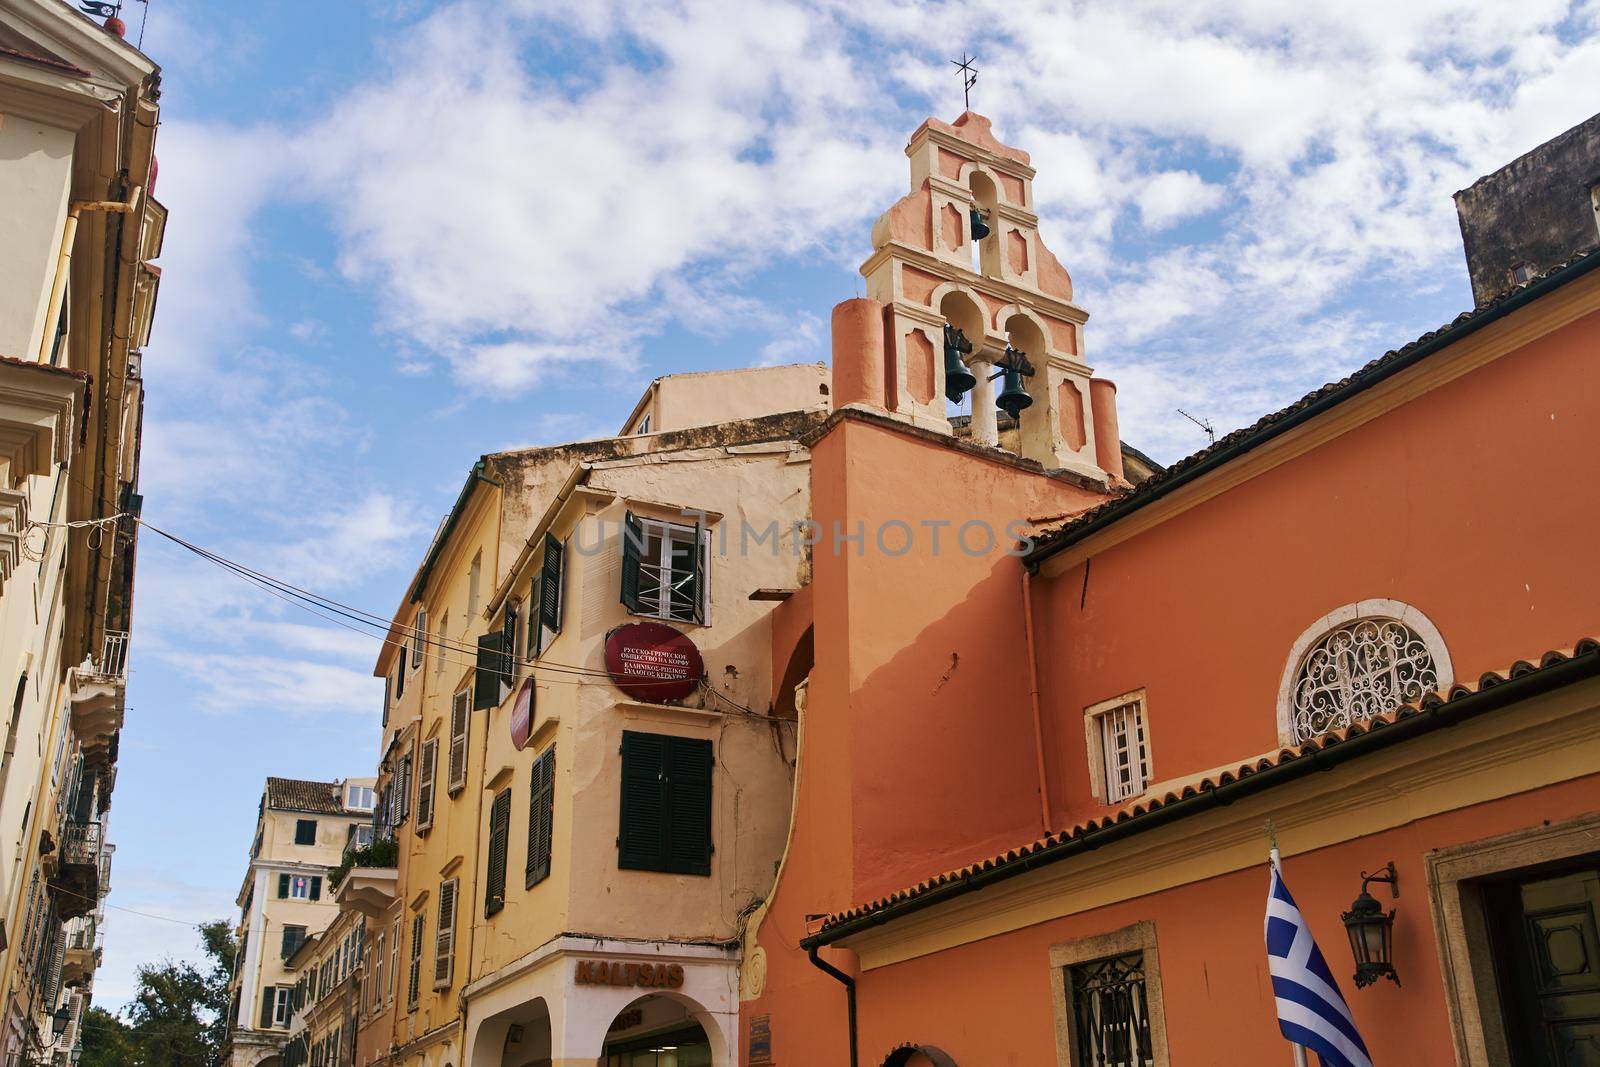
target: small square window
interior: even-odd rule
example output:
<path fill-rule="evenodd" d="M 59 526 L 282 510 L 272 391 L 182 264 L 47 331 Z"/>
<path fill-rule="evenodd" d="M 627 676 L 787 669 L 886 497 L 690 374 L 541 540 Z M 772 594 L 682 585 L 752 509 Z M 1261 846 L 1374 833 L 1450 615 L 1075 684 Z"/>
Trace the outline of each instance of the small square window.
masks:
<path fill-rule="evenodd" d="M 1088 737 L 1092 780 L 1101 799 L 1108 804 L 1118 803 L 1145 792 L 1150 776 L 1150 755 L 1142 692 L 1136 692 L 1090 707 L 1087 713 Z"/>
<path fill-rule="evenodd" d="M 1510 271 L 1511 284 L 1520 286 L 1530 281 L 1534 276 L 1534 269 L 1526 263 L 1520 263 L 1513 266 Z"/>
<path fill-rule="evenodd" d="M 299 819 L 296 823 L 295 841 L 296 845 L 315 845 L 317 840 L 317 820 Z"/>

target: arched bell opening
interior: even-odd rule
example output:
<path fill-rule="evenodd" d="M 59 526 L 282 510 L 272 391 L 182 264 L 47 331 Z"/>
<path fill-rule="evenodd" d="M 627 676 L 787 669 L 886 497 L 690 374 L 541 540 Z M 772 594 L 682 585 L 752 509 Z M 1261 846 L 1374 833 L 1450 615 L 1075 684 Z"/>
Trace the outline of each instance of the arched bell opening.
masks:
<path fill-rule="evenodd" d="M 973 197 L 974 206 L 969 216 L 970 247 L 974 272 L 983 274 L 984 250 L 994 244 L 998 220 L 995 210 L 998 200 L 998 191 L 994 182 L 986 172 L 974 168 L 969 175 L 968 185 Z"/>
<path fill-rule="evenodd" d="M 997 402 L 1004 408 L 1019 408 L 1012 424 L 1019 425 L 1031 410 L 1036 417 L 1048 408 L 1046 364 L 1048 359 L 1048 344 L 1043 328 L 1033 317 L 1019 312 L 1009 316 L 1003 324 L 1010 350 L 1023 354 L 1025 362 L 1024 371 L 1031 368 L 1031 375 L 1026 373 L 1002 376 Z"/>
<path fill-rule="evenodd" d="M 671 993 L 654 993 L 636 999 L 619 1011 L 610 1024 L 598 1067 L 724 1067 L 731 1062 L 729 1050 L 721 1028 L 700 1005 L 689 998 Z"/>
<path fill-rule="evenodd" d="M 947 415 L 961 414 L 974 385 L 976 370 L 969 365 L 973 356 L 983 348 L 986 333 L 984 311 L 974 297 L 957 289 L 944 294 L 938 308 L 948 326 L 942 351 L 943 369 L 942 379 L 947 403 Z M 955 347 L 964 344 L 965 348 Z"/>

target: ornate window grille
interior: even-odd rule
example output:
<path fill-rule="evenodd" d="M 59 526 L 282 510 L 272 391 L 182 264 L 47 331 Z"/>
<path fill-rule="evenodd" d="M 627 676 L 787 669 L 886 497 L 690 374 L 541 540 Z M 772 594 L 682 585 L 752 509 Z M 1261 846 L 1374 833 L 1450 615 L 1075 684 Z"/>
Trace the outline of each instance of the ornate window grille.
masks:
<path fill-rule="evenodd" d="M 1290 711 L 1295 741 L 1373 718 L 1440 687 L 1438 668 L 1426 641 L 1408 625 L 1391 618 L 1363 618 L 1334 629 L 1317 641 L 1303 657 L 1292 691 Z"/>
<path fill-rule="evenodd" d="M 1077 1057 L 1073 1067 L 1154 1067 L 1155 1062 L 1147 1002 L 1143 952 L 1133 953 L 1071 965 L 1066 969 L 1073 1010 Z"/>

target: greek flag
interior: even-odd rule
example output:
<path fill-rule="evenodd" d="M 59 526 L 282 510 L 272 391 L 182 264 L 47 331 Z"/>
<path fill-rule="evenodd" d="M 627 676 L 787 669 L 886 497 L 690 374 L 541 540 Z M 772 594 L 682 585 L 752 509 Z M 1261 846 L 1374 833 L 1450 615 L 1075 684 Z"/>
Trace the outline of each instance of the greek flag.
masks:
<path fill-rule="evenodd" d="M 1265 939 L 1281 1033 L 1291 1042 L 1317 1053 L 1325 1067 L 1372 1067 L 1370 1056 L 1336 983 L 1303 918 L 1283 880 L 1274 849 L 1265 922 Z"/>

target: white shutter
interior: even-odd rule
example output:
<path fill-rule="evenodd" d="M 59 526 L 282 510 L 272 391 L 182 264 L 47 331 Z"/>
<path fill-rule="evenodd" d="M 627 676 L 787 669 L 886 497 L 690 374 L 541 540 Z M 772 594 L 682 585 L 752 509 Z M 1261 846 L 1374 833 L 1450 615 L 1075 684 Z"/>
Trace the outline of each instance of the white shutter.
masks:
<path fill-rule="evenodd" d="M 458 879 L 450 879 L 441 883 L 439 888 L 434 985 L 435 990 L 446 988 L 451 984 L 453 973 L 454 935 Z"/>
<path fill-rule="evenodd" d="M 1148 748 L 1141 701 L 1132 701 L 1109 709 L 1099 716 L 1105 779 L 1105 798 L 1107 803 L 1116 803 L 1144 792 L 1148 782 L 1149 772 Z"/>
<path fill-rule="evenodd" d="M 470 718 L 470 697 L 468 691 L 464 690 L 455 695 L 452 706 L 450 729 L 447 789 L 453 794 L 465 787 L 466 779 L 468 733 Z"/>
<path fill-rule="evenodd" d="M 419 833 L 431 827 L 434 819 L 438 738 L 430 738 L 421 747 L 416 808 L 417 821 L 416 829 Z"/>
<path fill-rule="evenodd" d="M 416 617 L 414 625 L 415 635 L 412 647 L 412 654 L 411 665 L 412 669 L 419 668 L 423 661 L 424 649 L 427 642 L 427 613 L 425 609 L 419 611 Z"/>

